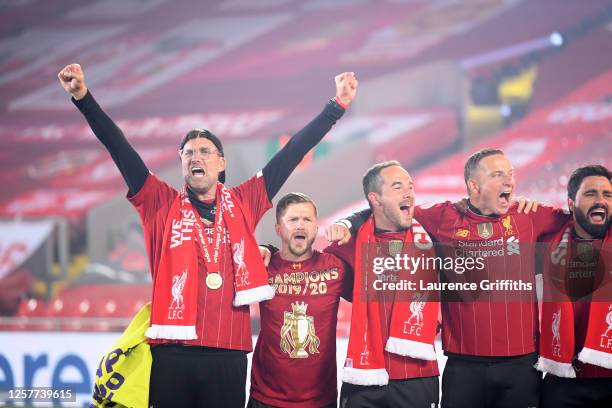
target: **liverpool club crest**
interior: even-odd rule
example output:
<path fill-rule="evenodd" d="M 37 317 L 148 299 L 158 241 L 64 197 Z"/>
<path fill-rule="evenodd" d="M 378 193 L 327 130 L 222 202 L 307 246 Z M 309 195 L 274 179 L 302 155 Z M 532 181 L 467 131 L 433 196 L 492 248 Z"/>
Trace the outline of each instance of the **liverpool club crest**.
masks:
<path fill-rule="evenodd" d="M 509 236 L 514 235 L 513 227 L 512 224 L 512 220 L 510 216 L 503 217 L 502 224 L 505 230 L 504 234 L 505 236 Z"/>
<path fill-rule="evenodd" d="M 180 276 L 178 274 L 172 277 L 172 285 L 171 289 L 172 301 L 168 309 L 168 319 L 170 320 L 183 319 L 184 304 L 183 291 L 186 283 L 188 271 L 184 270 Z"/>
<path fill-rule="evenodd" d="M 602 337 L 611 338 L 608 334 L 612 332 L 612 305 L 610 305 L 608 310 L 609 310 L 606 316 L 607 329 L 605 331 Z"/>
<path fill-rule="evenodd" d="M 424 324 L 423 316 L 423 312 L 428 296 L 428 292 L 424 292 L 422 293 L 416 293 L 413 295 L 413 299 L 409 306 L 411 314 L 408 319 L 404 322 L 404 326 L 403 333 L 408 334 L 419 336 L 421 335 L 422 328 Z"/>
<path fill-rule="evenodd" d="M 183 309 L 184 307 L 183 296 L 183 292 L 185 284 L 187 277 L 187 269 L 180 276 L 176 275 L 172 277 L 172 282 L 173 282 L 171 290 L 172 300 L 170 307 L 170 309 Z"/>
<path fill-rule="evenodd" d="M 308 305 L 303 302 L 296 302 L 291 304 L 292 308 L 292 312 L 284 311 L 284 322 L 280 334 L 281 339 L 280 346 L 282 351 L 288 354 L 292 358 L 307 358 L 309 354 L 319 353 L 318 349 L 320 342 L 319 338 L 316 336 L 313 317 L 306 315 Z M 308 348 L 308 353 L 305 349 Z"/>

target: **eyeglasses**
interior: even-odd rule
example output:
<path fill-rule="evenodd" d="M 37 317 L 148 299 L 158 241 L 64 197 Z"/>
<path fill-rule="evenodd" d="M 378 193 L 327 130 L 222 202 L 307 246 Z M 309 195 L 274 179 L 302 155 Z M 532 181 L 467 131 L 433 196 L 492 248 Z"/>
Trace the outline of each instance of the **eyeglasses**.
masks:
<path fill-rule="evenodd" d="M 209 159 L 213 154 L 217 154 L 221 155 L 219 151 L 214 149 L 201 148 L 197 150 L 198 154 L 205 160 Z M 181 157 L 185 159 L 190 159 L 194 157 L 196 153 L 193 149 L 183 149 L 179 152 L 181 156 Z"/>

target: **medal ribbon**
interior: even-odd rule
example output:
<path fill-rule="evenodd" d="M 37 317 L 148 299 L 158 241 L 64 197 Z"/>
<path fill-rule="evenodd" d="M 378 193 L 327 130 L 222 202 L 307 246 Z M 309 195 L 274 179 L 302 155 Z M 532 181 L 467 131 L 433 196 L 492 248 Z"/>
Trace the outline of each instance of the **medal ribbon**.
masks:
<path fill-rule="evenodd" d="M 206 267 L 207 275 L 214 273 L 220 273 L 219 266 L 220 243 L 223 230 L 222 220 L 223 214 L 223 206 L 220 200 L 220 193 L 217 191 L 215 204 L 216 208 L 214 226 L 214 250 L 212 258 L 211 257 L 208 241 L 204 235 L 203 222 L 199 216 L 197 217 L 195 225 L 197 230 L 197 238 L 201 243 L 200 247 L 203 254 Z M 186 191 L 184 193 L 186 197 Z"/>

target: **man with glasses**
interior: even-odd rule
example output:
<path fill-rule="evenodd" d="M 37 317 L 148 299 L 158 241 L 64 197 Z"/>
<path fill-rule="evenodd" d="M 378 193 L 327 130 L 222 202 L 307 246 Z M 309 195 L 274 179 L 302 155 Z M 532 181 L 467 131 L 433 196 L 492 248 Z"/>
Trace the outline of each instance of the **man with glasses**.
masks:
<path fill-rule="evenodd" d="M 184 186 L 179 192 L 152 174 L 112 120 L 99 106 L 85 85 L 84 74 L 79 64 L 65 66 L 58 75 L 59 80 L 87 121 L 96 136 L 108 150 L 129 188 L 127 197 L 141 217 L 153 281 L 151 324 L 146 334 L 152 347 L 153 362 L 150 381 L 149 404 L 155 407 L 223 406 L 244 407 L 247 360 L 246 353 L 252 350 L 250 321 L 248 304 L 271 298 L 275 292 L 268 284 L 267 274 L 252 234 L 258 222 L 271 205 L 271 200 L 306 153 L 316 145 L 342 115 L 355 96 L 358 83 L 353 73 L 345 72 L 335 77 L 337 96 L 327 103 L 323 111 L 293 137 L 287 145 L 270 160 L 258 174 L 239 185 L 229 189 L 224 186 L 226 163 L 221 142 L 211 131 L 195 128 L 183 137 L 179 149 Z"/>

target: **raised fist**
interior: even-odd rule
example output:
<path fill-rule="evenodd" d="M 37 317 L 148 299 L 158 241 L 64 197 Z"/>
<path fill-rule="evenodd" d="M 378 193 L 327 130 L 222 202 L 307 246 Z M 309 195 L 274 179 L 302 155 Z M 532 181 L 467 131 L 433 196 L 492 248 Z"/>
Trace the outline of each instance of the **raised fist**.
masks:
<path fill-rule="evenodd" d="M 63 88 L 74 97 L 75 101 L 81 99 L 87 94 L 87 88 L 85 84 L 83 70 L 79 64 L 70 64 L 63 68 L 58 74 L 58 78 Z"/>
<path fill-rule="evenodd" d="M 348 243 L 351 237 L 351 233 L 345 224 L 335 223 L 327 227 L 325 232 L 326 238 L 330 243 L 337 242 L 339 246 Z"/>
<path fill-rule="evenodd" d="M 337 91 L 336 96 L 342 103 L 347 106 L 351 103 L 355 96 L 358 84 L 358 82 L 354 73 L 355 72 L 345 72 L 340 74 L 335 77 L 335 82 Z"/>

